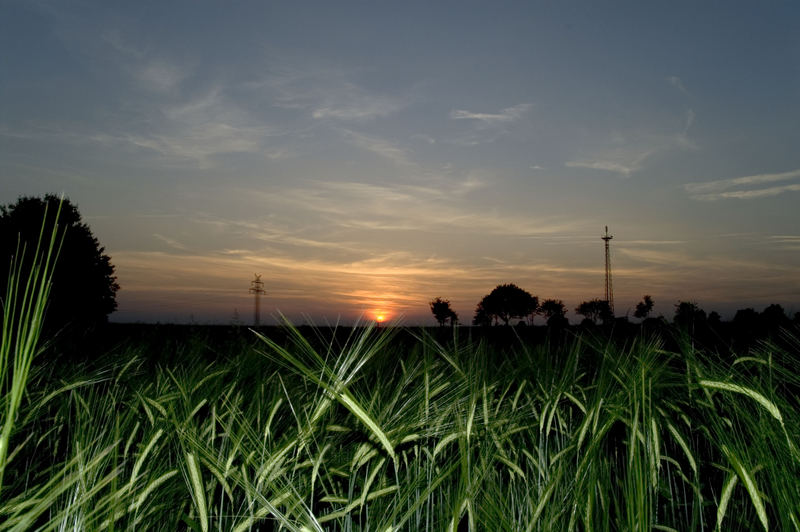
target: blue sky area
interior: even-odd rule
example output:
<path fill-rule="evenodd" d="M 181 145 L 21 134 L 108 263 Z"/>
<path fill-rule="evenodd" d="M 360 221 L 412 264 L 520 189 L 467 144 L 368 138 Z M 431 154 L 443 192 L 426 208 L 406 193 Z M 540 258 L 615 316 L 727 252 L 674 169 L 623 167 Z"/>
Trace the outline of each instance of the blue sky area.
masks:
<path fill-rule="evenodd" d="M 308 315 L 317 322 L 383 314 L 413 323 L 432 323 L 427 302 L 437 296 L 449 298 L 464 322 L 470 320 L 477 301 L 499 283 L 513 282 L 542 298 L 560 298 L 570 307 L 604 294 L 603 228 L 611 228 L 616 313 L 625 314 L 647 293 L 656 300 L 656 313 L 671 316 L 677 300 L 691 300 L 728 318 L 736 308 L 774 303 L 800 310 L 800 2 L 104 2 L 5 0 L 0 5 L 0 203 L 11 203 L 19 196 L 62 192 L 75 202 L 116 266 L 121 289 L 115 320 L 224 322 L 251 317 L 250 281 L 257 272 L 265 282 L 264 314 Z"/>

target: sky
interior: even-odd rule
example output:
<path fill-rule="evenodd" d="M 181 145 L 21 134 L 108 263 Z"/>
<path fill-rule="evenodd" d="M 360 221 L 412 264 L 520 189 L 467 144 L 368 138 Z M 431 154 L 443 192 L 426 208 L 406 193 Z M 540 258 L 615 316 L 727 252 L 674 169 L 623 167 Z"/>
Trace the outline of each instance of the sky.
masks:
<path fill-rule="evenodd" d="M 0 0 L 0 204 L 10 204 L 22 195 L 65 194 L 77 207 L 115 265 L 120 287 L 115 321 L 225 323 L 253 321 L 253 296 L 247 292 L 256 273 L 263 279 L 262 322 L 273 322 L 277 313 L 319 324 L 382 316 L 405 323 L 434 323 L 427 302 L 436 297 L 448 298 L 463 322 L 470 322 L 478 301 L 500 283 L 514 283 L 542 299 L 558 298 L 572 310 L 583 300 L 604 297 L 604 227 L 609 226 L 616 315 L 630 314 L 645 293 L 655 300 L 655 315 L 672 316 L 676 302 L 687 299 L 729 318 L 736 309 L 779 303 L 792 313 L 800 310 L 800 3 L 795 1 L 531 2 L 277 2 Z"/>

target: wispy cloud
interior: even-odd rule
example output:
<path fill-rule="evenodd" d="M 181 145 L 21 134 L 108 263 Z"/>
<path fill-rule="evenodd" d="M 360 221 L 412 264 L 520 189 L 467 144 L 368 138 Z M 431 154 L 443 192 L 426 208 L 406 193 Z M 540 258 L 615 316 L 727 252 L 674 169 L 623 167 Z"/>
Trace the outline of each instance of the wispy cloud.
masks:
<path fill-rule="evenodd" d="M 369 151 L 387 159 L 399 165 L 406 166 L 415 166 L 415 163 L 410 158 L 408 150 L 384 139 L 356 132 L 352 130 L 342 128 L 340 130 L 348 141 L 356 147 Z"/>
<path fill-rule="evenodd" d="M 421 140 L 428 144 L 432 145 L 436 143 L 436 139 L 433 137 L 429 135 L 425 134 L 415 134 L 411 136 L 411 138 L 417 140 Z"/>
<path fill-rule="evenodd" d="M 773 235 L 766 238 L 770 245 L 771 245 L 783 250 L 796 251 L 800 251 L 800 235 Z"/>
<path fill-rule="evenodd" d="M 240 127 L 222 123 L 208 123 L 186 128 L 172 134 L 152 133 L 148 135 L 142 134 L 96 134 L 91 136 L 92 140 L 105 144 L 123 144 L 154 151 L 164 158 L 178 163 L 188 161 L 200 168 L 208 168 L 212 166 L 211 157 L 218 154 L 231 153 L 254 153 L 260 150 L 265 133 L 265 129 L 259 128 Z"/>
<path fill-rule="evenodd" d="M 271 105 L 287 109 L 297 109 L 308 113 L 313 119 L 363 122 L 388 116 L 401 110 L 408 106 L 411 100 L 409 95 L 368 90 L 351 79 L 356 73 L 344 69 L 316 66 L 299 66 L 289 62 L 283 57 L 271 57 L 274 67 L 266 76 L 259 80 L 246 83 L 245 88 L 265 91 L 270 100 Z"/>
<path fill-rule="evenodd" d="M 150 60 L 136 69 L 135 75 L 144 86 L 149 89 L 161 92 L 166 92 L 176 89 L 189 73 L 186 68 L 167 61 L 162 59 Z"/>
<path fill-rule="evenodd" d="M 182 81 L 191 74 L 192 68 L 185 62 L 178 62 L 155 52 L 150 48 L 141 46 L 124 36 L 122 31 L 115 29 L 108 29 L 101 34 L 100 39 L 114 55 L 113 60 L 145 89 L 156 92 L 169 92 L 178 89 Z"/>
<path fill-rule="evenodd" d="M 729 191 L 716 194 L 712 194 L 696 196 L 693 199 L 709 201 L 720 199 L 757 199 L 777 196 L 787 192 L 796 192 L 800 191 L 800 184 L 792 184 L 783 186 L 763 188 L 755 190 L 737 191 Z"/>
<path fill-rule="evenodd" d="M 481 144 L 494 142 L 508 133 L 514 124 L 521 121 L 533 106 L 528 103 L 523 103 L 514 106 L 505 108 L 496 113 L 478 112 L 460 109 L 450 111 L 449 118 L 463 123 L 466 127 L 460 131 L 455 137 L 445 140 L 451 144 L 470 147 Z"/>
<path fill-rule="evenodd" d="M 624 243 L 625 246 L 654 246 L 652 245 L 661 246 L 669 246 L 686 244 L 687 241 L 683 240 L 626 240 Z"/>
<path fill-rule="evenodd" d="M 765 185 L 785 181 L 800 179 L 800 168 L 788 172 L 765 174 L 760 174 L 703 182 L 688 183 L 684 185 L 684 189 L 692 199 L 703 201 L 712 201 L 724 199 L 755 199 L 776 196 L 788 192 L 800 191 L 800 183 L 795 183 L 778 186 L 763 186 Z"/>
<path fill-rule="evenodd" d="M 695 112 L 691 109 L 689 109 L 686 114 L 685 124 L 683 132 L 684 135 L 688 134 L 689 131 L 693 125 L 695 120 L 696 116 Z"/>
<path fill-rule="evenodd" d="M 680 77 L 672 75 L 674 76 L 668 76 L 666 79 L 670 85 L 677 89 L 681 92 L 688 95 L 689 93 Z"/>
<path fill-rule="evenodd" d="M 333 227 L 377 231 L 418 231 L 427 233 L 462 234 L 466 231 L 475 237 L 492 235 L 515 238 L 555 235 L 574 231 L 583 221 L 562 217 L 535 217 L 522 213 L 501 212 L 489 208 L 476 209 L 471 201 L 463 199 L 475 187 L 481 186 L 480 181 L 472 181 L 468 178 L 464 181 L 441 181 L 437 186 L 393 185 L 380 185 L 356 182 L 315 182 L 312 186 L 282 190 L 277 194 L 267 194 L 264 199 L 272 201 L 279 197 L 282 205 L 289 204 L 300 210 L 326 216 L 327 223 Z"/>
<path fill-rule="evenodd" d="M 779 243 L 783 243 L 800 244 L 800 235 L 772 235 L 767 237 L 774 242 Z"/>
<path fill-rule="evenodd" d="M 131 147 L 138 150 L 137 154 L 144 154 L 148 151 L 157 156 L 159 164 L 190 165 L 200 168 L 209 168 L 215 165 L 214 156 L 222 154 L 258 153 L 268 160 L 285 159 L 294 153 L 276 138 L 291 135 L 291 130 L 274 127 L 240 107 L 233 97 L 221 86 L 211 86 L 196 95 L 186 96 L 179 91 L 169 95 L 134 92 L 126 96 L 125 113 L 130 112 L 137 118 L 133 122 L 123 111 L 118 115 L 107 115 L 101 122 L 69 125 L 51 124 L 41 121 L 16 127 L 12 132 L 0 124 L 0 136 L 12 136 L 20 139 L 77 144 L 93 144 L 101 146 L 105 153 L 110 149 L 120 148 L 129 152 Z M 168 76 L 158 82 L 162 88 L 171 90 L 176 79 Z"/>
<path fill-rule="evenodd" d="M 533 104 L 524 103 L 509 107 L 504 109 L 497 113 L 491 113 L 475 112 L 464 110 L 452 110 L 449 118 L 458 120 L 460 119 L 475 120 L 481 122 L 486 125 L 493 126 L 499 124 L 506 124 L 521 119 L 531 108 Z"/>
<path fill-rule="evenodd" d="M 182 251 L 186 251 L 187 247 L 178 241 L 174 239 L 165 236 L 154 232 L 153 237 L 163 242 L 171 248 Z"/>
<path fill-rule="evenodd" d="M 672 133 L 649 131 L 635 131 L 623 134 L 622 133 L 606 134 L 595 142 L 596 146 L 592 149 L 581 150 L 587 152 L 564 163 L 566 167 L 599 170 L 615 173 L 627 178 L 640 171 L 645 165 L 649 158 L 674 150 L 697 150 L 697 146 L 688 134 L 696 118 L 694 111 L 690 109 L 684 114 L 683 125 L 680 131 Z"/>
<path fill-rule="evenodd" d="M 201 168 L 214 167 L 214 156 L 222 154 L 258 153 L 269 159 L 283 159 L 291 156 L 292 152 L 274 140 L 289 133 L 260 120 L 241 108 L 222 86 L 212 86 L 197 95 L 190 97 L 165 99 L 160 102 L 150 102 L 143 108 L 144 124 L 131 131 L 125 123 L 108 124 L 108 130 L 91 135 L 92 140 L 108 145 L 115 144 L 126 145 L 153 151 L 166 161 L 180 165 L 188 163 Z"/>
<path fill-rule="evenodd" d="M 608 159 L 590 159 L 570 161 L 566 162 L 565 166 L 572 168 L 584 168 L 607 171 L 620 174 L 625 177 L 628 177 L 635 172 L 641 169 L 643 163 L 652 153 L 650 150 L 637 155 L 617 155 L 616 160 Z"/>
<path fill-rule="evenodd" d="M 324 95 L 318 105 L 313 108 L 312 117 L 316 119 L 324 119 L 328 118 L 349 121 L 364 121 L 387 116 L 398 111 L 404 107 L 405 103 L 395 98 L 385 95 L 369 94 L 350 83 L 345 83 L 341 89 Z"/>

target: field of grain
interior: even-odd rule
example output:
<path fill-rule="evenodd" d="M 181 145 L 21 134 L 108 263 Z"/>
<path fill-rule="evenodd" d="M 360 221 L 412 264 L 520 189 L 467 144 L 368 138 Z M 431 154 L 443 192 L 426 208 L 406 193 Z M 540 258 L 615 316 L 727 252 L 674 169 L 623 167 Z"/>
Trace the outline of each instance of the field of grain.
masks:
<path fill-rule="evenodd" d="M 312 338 L 292 327 L 281 342 L 255 332 L 242 331 L 245 339 L 209 360 L 201 338 L 187 343 L 169 363 L 160 363 L 132 343 L 87 366 L 56 367 L 38 359 L 33 363 L 16 416 L 4 471 L 0 529 L 18 530 L 274 530 L 606 530 L 795 529 L 798 524 L 800 472 L 797 362 L 800 345 L 788 335 L 780 347 L 766 343 L 742 357 L 726 361 L 692 347 L 691 338 L 684 337 L 679 350 L 665 351 L 658 339 L 643 337 L 622 346 L 596 335 L 579 335 L 560 346 L 520 342 L 502 350 L 488 342 L 419 332 L 415 342 L 396 341 L 397 329 L 354 328 L 347 336 Z"/>

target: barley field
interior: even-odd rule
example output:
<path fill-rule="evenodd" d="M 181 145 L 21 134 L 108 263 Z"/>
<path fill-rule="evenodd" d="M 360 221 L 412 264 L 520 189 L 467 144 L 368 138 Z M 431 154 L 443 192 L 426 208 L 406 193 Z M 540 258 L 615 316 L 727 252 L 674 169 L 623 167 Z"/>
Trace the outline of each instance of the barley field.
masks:
<path fill-rule="evenodd" d="M 18 401 L 4 381 L 3 429 L 10 427 L 0 506 L 0 529 L 7 530 L 575 530 L 796 530 L 800 513 L 800 471 L 797 363 L 800 343 L 788 333 L 779 346 L 765 342 L 739 358 L 723 359 L 693 347 L 691 339 L 674 330 L 681 349 L 664 350 L 661 339 L 643 336 L 621 345 L 599 335 L 574 335 L 562 345 L 517 343 L 502 349 L 472 335 L 364 327 L 327 338 L 288 326 L 280 341 L 255 331 L 245 331 L 229 352 L 208 353 L 202 338 L 183 343 L 166 363 L 148 355 L 145 344 L 128 343 L 90 364 L 57 367 L 38 357 L 31 365 L 22 399 Z M 16 400 L 14 417 L 5 417 Z"/>

